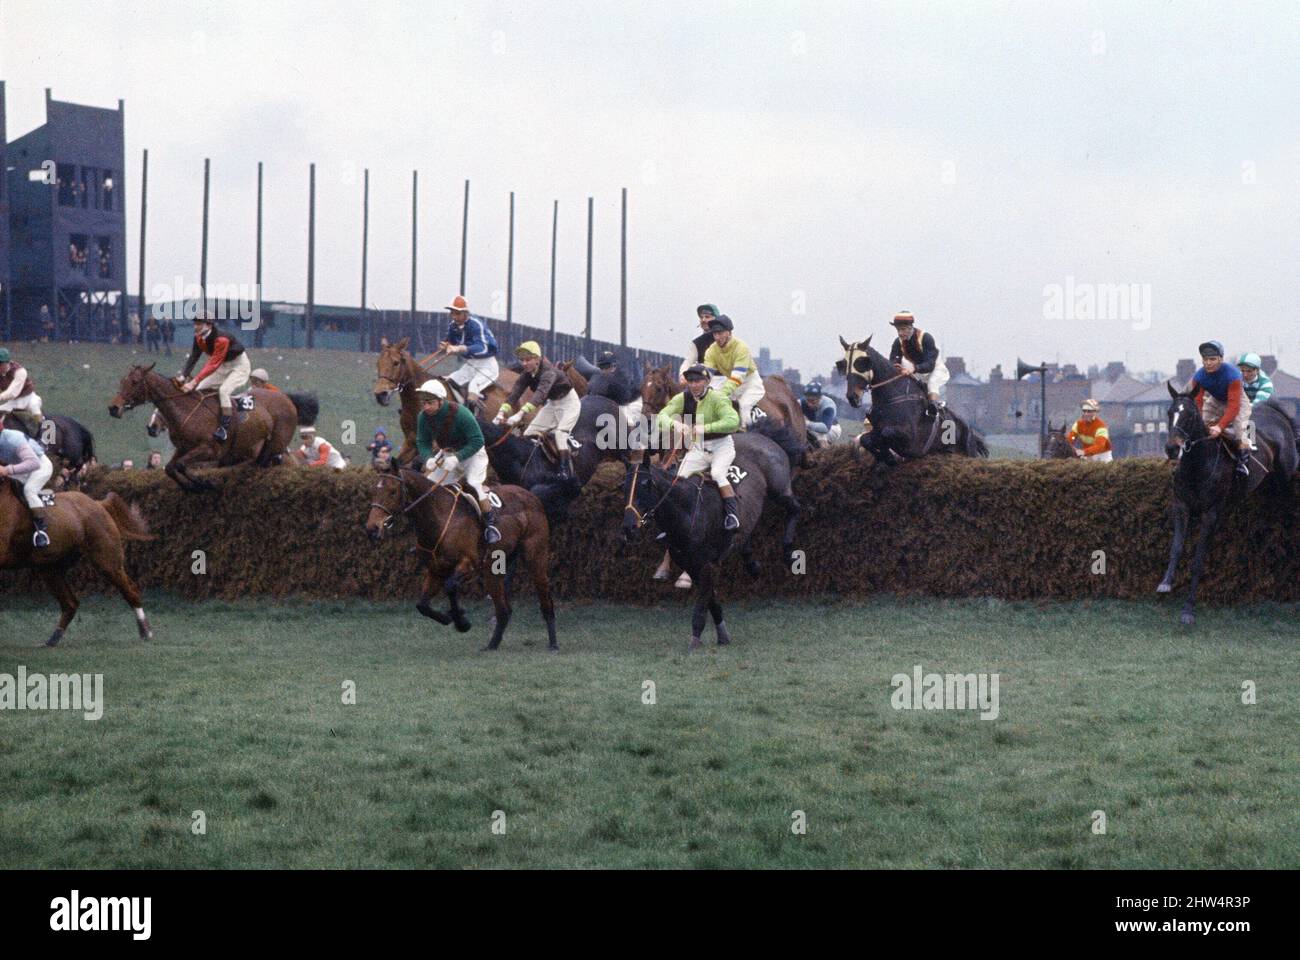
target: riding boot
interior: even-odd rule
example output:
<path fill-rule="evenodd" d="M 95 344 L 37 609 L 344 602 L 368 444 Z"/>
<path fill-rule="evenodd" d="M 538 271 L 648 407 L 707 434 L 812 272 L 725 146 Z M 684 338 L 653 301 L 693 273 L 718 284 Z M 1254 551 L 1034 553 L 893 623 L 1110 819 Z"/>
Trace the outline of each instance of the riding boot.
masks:
<path fill-rule="evenodd" d="M 1240 449 L 1237 454 L 1236 470 L 1236 474 L 1243 476 L 1248 477 L 1250 472 L 1249 465 L 1250 451 L 1247 449 Z"/>
<path fill-rule="evenodd" d="M 481 514 L 481 522 L 483 526 L 483 534 L 485 542 L 489 544 L 495 544 L 501 540 L 501 534 L 496 525 L 496 515 L 490 501 L 482 498 L 479 502 Z"/>
<path fill-rule="evenodd" d="M 35 530 L 33 537 L 33 547 L 40 549 L 47 548 L 50 544 L 50 539 L 48 533 L 48 526 L 44 508 L 31 508 L 32 520 Z"/>
<path fill-rule="evenodd" d="M 219 425 L 212 435 L 212 438 L 220 442 L 225 442 L 228 438 L 228 427 L 231 425 L 232 415 L 223 412 L 220 417 Z"/>
<path fill-rule="evenodd" d="M 567 481 L 572 481 L 574 477 L 571 460 L 571 452 L 567 449 L 562 449 L 558 451 L 559 459 L 559 469 L 560 477 Z"/>
<path fill-rule="evenodd" d="M 734 533 L 740 526 L 740 521 L 738 516 L 736 499 L 733 492 L 732 495 L 723 495 L 724 521 L 724 530 Z"/>

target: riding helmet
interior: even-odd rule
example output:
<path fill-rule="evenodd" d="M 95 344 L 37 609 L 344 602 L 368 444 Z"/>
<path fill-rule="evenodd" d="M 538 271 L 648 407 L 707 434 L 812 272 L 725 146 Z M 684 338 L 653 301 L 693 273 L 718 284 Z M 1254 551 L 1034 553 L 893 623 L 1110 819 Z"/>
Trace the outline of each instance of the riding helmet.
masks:
<path fill-rule="evenodd" d="M 416 391 L 417 398 L 436 398 L 445 400 L 447 397 L 447 391 L 445 386 L 439 381 L 435 379 L 431 379 L 422 384 Z"/>
<path fill-rule="evenodd" d="M 541 358 L 541 349 L 538 343 L 532 340 L 521 343 L 515 350 L 516 356 L 522 359 L 533 357 Z"/>
<path fill-rule="evenodd" d="M 613 351 L 609 350 L 605 350 L 600 353 L 597 358 L 596 365 L 598 368 L 603 369 L 613 366 L 617 363 L 617 358 Z"/>
<path fill-rule="evenodd" d="M 1222 343 L 1216 340 L 1210 340 L 1199 345 L 1198 352 L 1201 357 L 1213 356 L 1224 357 L 1225 351 Z"/>
<path fill-rule="evenodd" d="M 1252 367 L 1256 369 L 1260 369 L 1262 365 L 1262 361 L 1257 354 L 1248 352 L 1241 355 L 1237 364 L 1239 367 L 1246 366 Z"/>
<path fill-rule="evenodd" d="M 684 371 L 683 376 L 686 380 L 708 380 L 712 377 L 709 368 L 702 364 L 697 363 L 689 367 Z"/>
<path fill-rule="evenodd" d="M 720 330 L 733 331 L 734 327 L 733 323 L 729 317 L 725 315 L 716 316 L 708 322 L 708 329 L 710 333 L 716 332 Z"/>
<path fill-rule="evenodd" d="M 805 397 L 820 397 L 822 394 L 822 389 L 819 383 L 814 382 L 806 385 L 803 390 Z"/>
<path fill-rule="evenodd" d="M 709 303 L 698 305 L 696 312 L 697 312 L 697 317 L 702 317 L 702 315 L 706 313 L 711 317 L 715 317 L 719 316 L 719 311 L 716 305 Z"/>

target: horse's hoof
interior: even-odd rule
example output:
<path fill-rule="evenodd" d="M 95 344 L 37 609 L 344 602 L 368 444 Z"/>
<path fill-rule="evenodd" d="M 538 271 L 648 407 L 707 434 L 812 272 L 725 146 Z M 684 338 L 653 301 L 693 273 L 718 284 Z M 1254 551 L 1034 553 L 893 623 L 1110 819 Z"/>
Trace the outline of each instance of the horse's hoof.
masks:
<path fill-rule="evenodd" d="M 56 629 L 47 641 L 45 641 L 43 645 L 47 647 L 54 647 L 60 642 L 63 632 L 62 630 L 58 630 Z"/>
<path fill-rule="evenodd" d="M 554 643 L 548 645 L 548 652 L 554 654 L 558 654 L 560 651 L 559 645 Z"/>
<path fill-rule="evenodd" d="M 489 643 L 482 647 L 481 647 L 479 652 L 494 652 L 498 650 L 498 646 L 491 643 Z"/>
<path fill-rule="evenodd" d="M 718 645 L 725 645 L 730 644 L 732 639 L 728 629 L 724 623 L 720 623 L 716 625 L 717 641 Z"/>
<path fill-rule="evenodd" d="M 1157 586 L 1156 591 L 1159 594 L 1166 594 L 1172 591 L 1172 585 L 1163 581 Z"/>
<path fill-rule="evenodd" d="M 688 651 L 693 651 L 697 650 L 702 646 L 702 642 L 699 636 L 693 636 L 688 646 Z"/>
<path fill-rule="evenodd" d="M 454 620 L 454 623 L 456 631 L 461 633 L 465 633 L 471 630 L 471 623 L 466 619 L 463 618 Z"/>
<path fill-rule="evenodd" d="M 1196 618 L 1194 613 L 1185 611 L 1180 614 L 1180 623 L 1185 626 L 1189 626 L 1194 625 Z"/>

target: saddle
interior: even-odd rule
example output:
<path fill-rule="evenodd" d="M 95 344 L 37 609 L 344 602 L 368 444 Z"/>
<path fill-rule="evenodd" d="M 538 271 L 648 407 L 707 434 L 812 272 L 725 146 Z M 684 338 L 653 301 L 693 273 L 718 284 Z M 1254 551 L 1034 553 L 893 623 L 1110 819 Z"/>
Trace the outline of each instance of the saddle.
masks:
<path fill-rule="evenodd" d="M 245 412 L 252 411 L 255 407 L 255 400 L 251 391 L 232 396 L 232 404 L 235 411 L 240 411 Z"/>
<path fill-rule="evenodd" d="M 560 461 L 558 449 L 554 439 L 554 434 L 547 433 L 528 438 L 535 442 L 548 461 L 553 465 L 558 466 Z M 570 436 L 568 442 L 570 453 L 576 452 L 583 445 L 575 438 Z"/>

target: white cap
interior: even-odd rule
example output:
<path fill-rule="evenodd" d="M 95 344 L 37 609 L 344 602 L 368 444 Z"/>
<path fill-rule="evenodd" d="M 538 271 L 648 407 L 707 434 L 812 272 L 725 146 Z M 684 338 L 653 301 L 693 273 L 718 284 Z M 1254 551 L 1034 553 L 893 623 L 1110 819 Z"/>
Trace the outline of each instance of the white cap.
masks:
<path fill-rule="evenodd" d="M 251 371 L 250 377 L 265 381 L 269 381 L 269 373 L 263 368 L 258 368 Z"/>
<path fill-rule="evenodd" d="M 432 379 L 427 381 L 418 388 L 416 394 L 428 394 L 441 399 L 447 399 L 448 394 L 444 385 L 436 379 Z"/>

